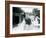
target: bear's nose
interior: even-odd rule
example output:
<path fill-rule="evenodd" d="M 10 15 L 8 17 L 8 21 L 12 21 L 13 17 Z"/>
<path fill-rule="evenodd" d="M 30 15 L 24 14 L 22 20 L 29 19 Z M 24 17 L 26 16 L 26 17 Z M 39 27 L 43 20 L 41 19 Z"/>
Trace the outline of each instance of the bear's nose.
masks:
<path fill-rule="evenodd" d="M 31 23 L 31 19 L 29 18 L 27 19 L 25 19 L 26 24 L 30 25 Z"/>

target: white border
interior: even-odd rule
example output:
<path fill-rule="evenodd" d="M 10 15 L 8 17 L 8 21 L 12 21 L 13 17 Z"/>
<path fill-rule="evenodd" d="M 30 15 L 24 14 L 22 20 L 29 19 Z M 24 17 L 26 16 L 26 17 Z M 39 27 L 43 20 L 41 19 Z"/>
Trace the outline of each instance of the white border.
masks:
<path fill-rule="evenodd" d="M 14 34 L 23 33 L 33 33 L 42 32 L 42 14 L 43 16 L 42 11 L 42 6 L 30 5 L 22 5 L 14 4 L 10 4 L 10 34 Z M 36 31 L 32 30 L 34 31 L 27 31 L 29 32 L 24 31 L 22 32 L 15 32 L 17 31 L 13 32 L 12 28 L 13 30 L 12 25 L 12 13 L 13 15 L 12 11 L 12 7 L 31 7 L 36 8 L 40 8 L 40 30 Z"/>

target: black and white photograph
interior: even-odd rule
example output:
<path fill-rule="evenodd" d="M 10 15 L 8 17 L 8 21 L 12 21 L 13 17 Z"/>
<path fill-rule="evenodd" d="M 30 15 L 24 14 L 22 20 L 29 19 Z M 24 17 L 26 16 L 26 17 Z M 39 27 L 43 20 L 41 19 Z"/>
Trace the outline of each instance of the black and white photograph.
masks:
<path fill-rule="evenodd" d="M 42 32 L 42 15 L 41 17 L 42 13 L 42 6 L 32 5 L 23 5 L 13 4 L 15 5 L 11 4 L 10 7 L 10 28 L 11 34 L 26 33 L 33 33 Z"/>
<path fill-rule="evenodd" d="M 17 37 L 26 36 L 30 36 L 41 35 L 45 35 L 45 4 L 43 3 L 31 2 L 27 2 L 13 1 L 6 1 L 5 6 L 5 37 Z"/>

